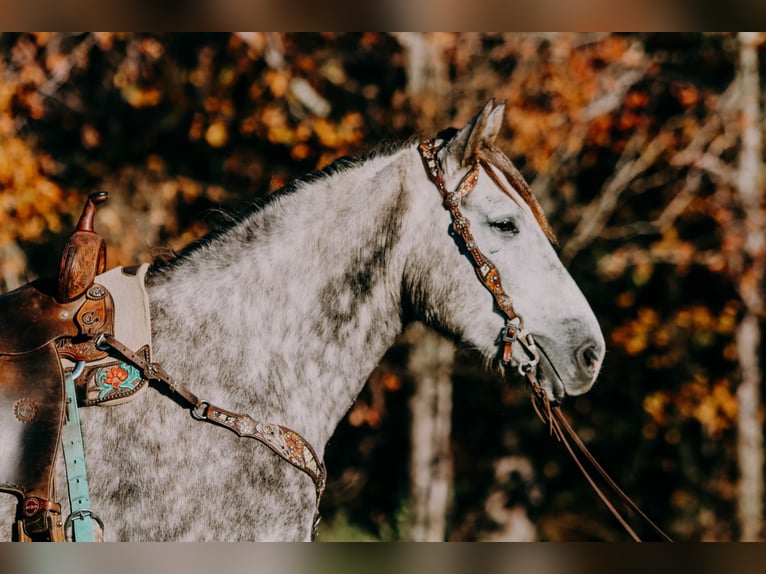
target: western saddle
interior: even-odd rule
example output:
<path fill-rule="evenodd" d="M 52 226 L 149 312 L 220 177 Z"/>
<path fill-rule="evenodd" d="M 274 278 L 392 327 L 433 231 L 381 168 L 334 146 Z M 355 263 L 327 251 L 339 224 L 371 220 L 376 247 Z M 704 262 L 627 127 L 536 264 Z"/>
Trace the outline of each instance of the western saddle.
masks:
<path fill-rule="evenodd" d="M 56 280 L 38 280 L 0 296 L 0 492 L 9 492 L 19 497 L 13 539 L 20 541 L 66 541 L 69 526 L 74 540 L 96 540 L 92 520 L 104 527 L 97 515 L 91 511 L 78 406 L 111 406 L 130 400 L 148 387 L 151 380 L 189 404 L 193 418 L 222 426 L 245 438 L 252 438 L 268 446 L 274 453 L 308 475 L 314 483 L 318 504 L 327 479 L 324 465 L 309 442 L 293 430 L 221 408 L 197 397 L 188 387 L 172 378 L 159 364 L 151 362 L 151 330 L 147 296 L 143 281 L 148 265 L 106 271 L 106 243 L 94 230 L 96 207 L 108 198 L 106 191 L 90 194 L 75 230 L 64 246 Z M 60 442 L 63 446 L 71 513 L 63 522 L 61 506 L 56 499 L 54 479 Z M 319 515 L 316 511 L 314 534 Z"/>
<path fill-rule="evenodd" d="M 106 244 L 94 230 L 94 218 L 97 206 L 108 198 L 107 192 L 90 194 L 75 231 L 65 245 L 61 258 L 57 280 L 37 280 L 0 297 L 0 490 L 13 493 L 19 497 L 14 538 L 21 541 L 64 541 L 61 505 L 56 501 L 54 484 L 55 464 L 63 427 L 75 405 L 69 404 L 65 390 L 65 378 L 74 369 L 65 367 L 67 363 L 84 365 L 106 358 L 108 353 L 96 345 L 96 337 L 114 330 L 114 301 L 108 290 L 96 282 L 96 277 L 106 270 Z M 88 391 L 83 387 L 81 394 L 84 399 Z"/>

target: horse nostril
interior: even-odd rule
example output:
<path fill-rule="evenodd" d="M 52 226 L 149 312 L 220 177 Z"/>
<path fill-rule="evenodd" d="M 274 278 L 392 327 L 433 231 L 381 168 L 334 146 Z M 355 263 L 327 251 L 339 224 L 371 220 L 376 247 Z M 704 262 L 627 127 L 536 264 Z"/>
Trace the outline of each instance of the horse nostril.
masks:
<path fill-rule="evenodd" d="M 590 371 L 594 371 L 598 368 L 601 352 L 597 344 L 593 342 L 589 342 L 581 347 L 578 353 L 578 360 L 582 368 Z"/>

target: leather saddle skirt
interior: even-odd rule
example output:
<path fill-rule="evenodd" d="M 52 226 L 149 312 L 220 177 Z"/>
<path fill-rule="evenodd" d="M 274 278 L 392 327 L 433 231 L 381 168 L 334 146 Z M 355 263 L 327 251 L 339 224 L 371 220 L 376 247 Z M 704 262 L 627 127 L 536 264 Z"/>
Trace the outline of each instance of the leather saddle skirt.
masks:
<path fill-rule="evenodd" d="M 71 318 L 84 301 L 79 299 L 68 304 L 59 304 L 51 294 L 52 285 L 39 281 L 27 285 L 0 297 L 0 489 L 14 492 L 22 496 L 35 496 L 48 498 L 59 435 L 65 411 L 63 371 L 55 343 L 56 339 L 62 336 L 75 337 L 79 331 Z"/>
<path fill-rule="evenodd" d="M 24 497 L 33 496 L 48 500 L 52 495 L 52 476 L 61 428 L 66 415 L 64 373 L 72 370 L 77 361 L 84 361 L 85 369 L 77 381 L 78 402 L 82 406 L 99 405 L 110 406 L 129 400 L 149 387 L 136 368 L 96 348 L 91 330 L 112 333 L 134 347 L 148 362 L 151 342 L 148 302 L 143 285 L 147 264 L 136 268 L 116 268 L 98 276 L 95 283 L 82 295 L 69 303 L 60 303 L 54 295 L 58 291 L 54 281 L 37 281 L 0 296 L 0 491 L 12 492 Z"/>

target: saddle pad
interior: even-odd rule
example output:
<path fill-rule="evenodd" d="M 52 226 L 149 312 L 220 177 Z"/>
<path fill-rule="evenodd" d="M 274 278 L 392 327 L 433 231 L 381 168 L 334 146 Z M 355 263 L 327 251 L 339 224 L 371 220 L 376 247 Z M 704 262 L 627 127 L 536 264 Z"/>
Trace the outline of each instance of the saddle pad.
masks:
<path fill-rule="evenodd" d="M 140 354 L 150 361 L 151 345 L 151 328 L 148 297 L 146 292 L 144 279 L 149 265 L 145 264 L 137 267 L 117 267 L 96 277 L 95 283 L 104 286 L 111 293 L 114 303 L 114 336 L 131 348 L 139 350 Z M 82 375 L 77 379 L 78 399 L 82 406 L 98 405 L 105 406 L 114 406 L 133 398 L 149 386 L 134 367 L 111 355 L 95 361 L 88 362 Z M 65 372 L 72 371 L 75 365 L 71 360 L 61 357 L 61 363 Z"/>

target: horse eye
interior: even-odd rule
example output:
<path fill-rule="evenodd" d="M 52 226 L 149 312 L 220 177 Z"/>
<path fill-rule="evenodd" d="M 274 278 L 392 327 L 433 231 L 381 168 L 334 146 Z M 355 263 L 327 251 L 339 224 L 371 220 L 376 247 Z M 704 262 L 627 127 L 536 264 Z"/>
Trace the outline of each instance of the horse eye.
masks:
<path fill-rule="evenodd" d="M 500 220 L 489 223 L 492 227 L 504 233 L 508 233 L 514 235 L 519 233 L 518 228 L 512 220 L 508 218 L 505 218 Z"/>

